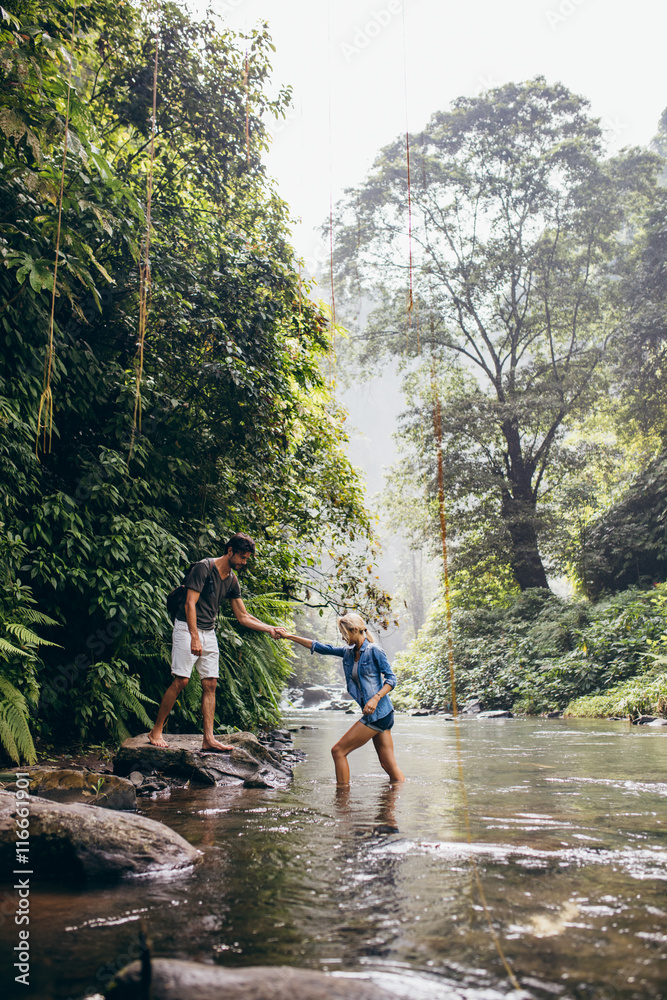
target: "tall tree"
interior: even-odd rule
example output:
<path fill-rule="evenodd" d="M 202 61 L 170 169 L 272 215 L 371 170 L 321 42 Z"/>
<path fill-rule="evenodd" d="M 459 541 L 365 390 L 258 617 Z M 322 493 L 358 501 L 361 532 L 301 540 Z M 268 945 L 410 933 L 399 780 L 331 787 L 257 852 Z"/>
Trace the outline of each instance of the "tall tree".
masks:
<path fill-rule="evenodd" d="M 488 518 L 520 588 L 548 586 L 539 542 L 543 501 L 562 468 L 578 456 L 563 440 L 568 423 L 585 411 L 600 390 L 601 364 L 622 316 L 615 283 L 628 220 L 653 189 L 658 158 L 644 151 L 630 150 L 611 160 L 604 160 L 600 124 L 590 116 L 587 101 L 539 77 L 523 85 L 507 84 L 475 98 L 458 98 L 450 111 L 437 113 L 422 133 L 409 137 L 411 175 L 409 188 L 405 136 L 383 150 L 365 184 L 347 195 L 334 224 L 339 275 L 351 294 L 365 289 L 380 305 L 368 323 L 369 352 L 414 357 L 424 350 L 430 352 L 425 387 L 410 417 L 421 438 L 432 496 L 436 488 L 436 452 L 445 451 L 444 485 L 461 494 L 461 512 Z M 435 389 L 442 400 L 442 423 L 431 421 Z"/>

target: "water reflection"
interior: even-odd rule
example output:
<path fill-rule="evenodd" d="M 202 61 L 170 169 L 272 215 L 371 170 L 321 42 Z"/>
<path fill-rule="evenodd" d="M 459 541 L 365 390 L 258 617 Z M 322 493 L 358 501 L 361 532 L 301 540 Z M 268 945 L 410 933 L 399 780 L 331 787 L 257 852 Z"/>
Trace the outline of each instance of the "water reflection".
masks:
<path fill-rule="evenodd" d="M 369 834 L 375 836 L 386 836 L 399 833 L 396 817 L 396 808 L 401 785 L 389 783 L 377 793 L 374 821 Z M 350 785 L 336 786 L 335 795 L 335 800 L 338 818 L 341 823 L 348 822 L 349 829 L 357 835 L 367 836 L 369 831 L 367 822 L 359 822 L 356 811 L 351 808 L 352 789 Z M 369 796 L 368 811 L 369 818 L 373 813 L 372 796 Z"/>

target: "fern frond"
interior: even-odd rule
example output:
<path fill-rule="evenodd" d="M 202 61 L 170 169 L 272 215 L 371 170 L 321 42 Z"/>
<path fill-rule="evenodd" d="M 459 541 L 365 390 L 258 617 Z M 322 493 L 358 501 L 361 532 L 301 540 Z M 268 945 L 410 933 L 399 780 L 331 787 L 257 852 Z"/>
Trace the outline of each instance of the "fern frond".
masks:
<path fill-rule="evenodd" d="M 25 625 L 19 622 L 14 621 L 4 623 L 5 630 L 18 639 L 18 641 L 29 647 L 48 646 L 57 646 L 58 644 L 40 637 Z"/>
<path fill-rule="evenodd" d="M 153 725 L 136 693 L 119 684 L 114 687 L 110 693 L 115 705 L 119 705 L 133 714 L 145 725 L 151 729 Z M 156 702 L 143 696 L 143 700 L 147 700 L 156 706 Z"/>
<path fill-rule="evenodd" d="M 6 723 L 9 728 L 20 757 L 29 764 L 35 764 L 37 759 L 36 752 L 28 724 L 28 717 L 13 703 L 4 700 L 0 705 L 0 715 Z"/>
<path fill-rule="evenodd" d="M 7 658 L 11 656 L 21 656 L 27 658 L 31 658 L 35 655 L 30 650 L 26 650 L 15 646 L 7 640 L 1 637 L 0 638 L 0 654 Z"/>
<path fill-rule="evenodd" d="M 18 613 L 25 622 L 50 626 L 58 626 L 60 623 L 43 613 L 32 608 L 22 607 Z"/>
<path fill-rule="evenodd" d="M 18 764 L 20 761 L 18 749 L 10 727 L 3 717 L 0 711 L 0 742 L 7 754 L 14 763 Z"/>
<path fill-rule="evenodd" d="M 28 707 L 25 697 L 4 677 L 0 676 L 0 717 L 4 724 L 5 738 L 0 737 L 12 759 L 19 763 L 21 755 L 28 763 L 36 763 L 36 753 L 28 723 Z M 8 733 L 9 741 L 5 742 Z"/>

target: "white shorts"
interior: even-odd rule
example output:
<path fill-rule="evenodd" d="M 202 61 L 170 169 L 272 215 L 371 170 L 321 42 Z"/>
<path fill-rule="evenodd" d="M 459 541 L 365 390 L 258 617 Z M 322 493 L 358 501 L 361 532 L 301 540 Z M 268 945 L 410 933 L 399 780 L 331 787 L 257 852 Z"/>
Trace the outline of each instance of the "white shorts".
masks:
<path fill-rule="evenodd" d="M 198 657 L 191 653 L 191 637 L 187 623 L 176 619 L 174 623 L 172 642 L 172 654 L 171 671 L 173 675 L 181 677 L 190 677 L 194 665 L 202 679 L 219 677 L 219 650 L 216 634 L 214 629 L 203 631 L 199 629 L 198 633 L 202 646 L 202 654 Z"/>

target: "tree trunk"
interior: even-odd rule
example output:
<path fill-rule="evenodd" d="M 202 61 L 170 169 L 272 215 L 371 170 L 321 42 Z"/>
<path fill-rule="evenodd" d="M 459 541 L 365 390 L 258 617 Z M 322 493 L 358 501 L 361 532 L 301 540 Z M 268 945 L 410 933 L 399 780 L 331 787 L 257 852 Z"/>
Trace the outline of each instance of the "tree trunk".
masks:
<path fill-rule="evenodd" d="M 539 551 L 537 534 L 535 524 L 536 512 L 535 505 L 531 498 L 518 499 L 505 489 L 502 498 L 502 517 L 511 539 L 512 549 L 510 556 L 510 563 L 517 582 L 522 591 L 531 588 L 548 588 L 547 578 Z"/>

